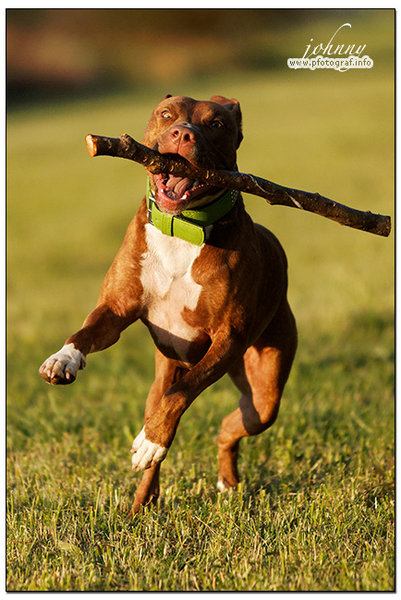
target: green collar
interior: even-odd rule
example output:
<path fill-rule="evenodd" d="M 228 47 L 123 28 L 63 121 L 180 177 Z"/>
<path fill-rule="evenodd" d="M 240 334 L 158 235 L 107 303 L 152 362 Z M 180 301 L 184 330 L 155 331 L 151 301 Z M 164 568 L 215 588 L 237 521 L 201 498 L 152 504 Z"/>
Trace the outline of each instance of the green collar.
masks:
<path fill-rule="evenodd" d="M 161 211 L 156 204 L 148 178 L 147 182 L 146 199 L 148 210 L 148 221 L 163 233 L 170 236 L 180 238 L 196 245 L 200 246 L 207 241 L 213 228 L 213 224 L 227 214 L 234 206 L 239 196 L 239 192 L 232 190 L 225 190 L 222 195 L 211 203 L 193 210 L 186 210 L 177 216 L 171 216 Z"/>

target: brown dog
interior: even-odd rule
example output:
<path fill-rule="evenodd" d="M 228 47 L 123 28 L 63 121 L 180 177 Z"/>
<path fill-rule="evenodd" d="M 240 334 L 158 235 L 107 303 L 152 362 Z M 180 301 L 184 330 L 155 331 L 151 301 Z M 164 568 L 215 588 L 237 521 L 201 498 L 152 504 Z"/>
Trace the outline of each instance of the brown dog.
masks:
<path fill-rule="evenodd" d="M 183 413 L 203 390 L 228 373 L 242 394 L 237 409 L 223 419 L 218 439 L 219 489 L 234 487 L 238 484 L 237 459 L 239 442 L 242 437 L 260 433 L 273 424 L 278 412 L 280 399 L 292 364 L 297 342 L 296 324 L 287 301 L 287 266 L 285 254 L 276 238 L 266 229 L 254 223 L 246 212 L 240 194 L 217 189 L 200 182 L 165 174 L 149 175 L 147 196 L 130 225 L 123 243 L 103 283 L 96 308 L 85 320 L 82 329 L 67 339 L 62 349 L 46 360 L 40 368 L 40 375 L 48 382 L 54 384 L 73 383 L 79 369 L 84 368 L 87 354 L 104 349 L 116 342 L 124 329 L 139 318 L 147 325 L 156 345 L 156 375 L 146 402 L 144 427 L 132 444 L 132 469 L 145 471 L 134 500 L 134 511 L 158 497 L 160 463 L 165 458 Z M 237 101 L 214 95 L 210 101 L 197 101 L 191 98 L 167 96 L 154 110 L 144 136 L 143 144 L 162 153 L 178 153 L 196 165 L 213 169 L 236 169 L 236 151 L 242 139 L 240 106 Z"/>

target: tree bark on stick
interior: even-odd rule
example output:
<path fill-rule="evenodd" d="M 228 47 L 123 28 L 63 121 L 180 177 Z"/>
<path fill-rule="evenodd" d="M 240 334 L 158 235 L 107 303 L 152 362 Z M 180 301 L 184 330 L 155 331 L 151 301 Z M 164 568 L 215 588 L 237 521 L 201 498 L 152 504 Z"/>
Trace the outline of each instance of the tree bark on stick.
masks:
<path fill-rule="evenodd" d="M 360 211 L 334 201 L 319 194 L 286 187 L 274 183 L 257 176 L 234 171 L 220 170 L 213 171 L 196 167 L 177 154 L 161 154 L 139 143 L 125 133 L 120 138 L 113 138 L 91 135 L 86 136 L 86 144 L 90 156 L 108 155 L 132 160 L 141 164 L 152 173 L 170 173 L 178 176 L 198 179 L 221 188 L 236 190 L 263 197 L 271 205 L 281 205 L 305 210 L 333 220 L 340 224 L 383 236 L 388 236 L 391 230 L 391 220 L 389 216 L 377 214 L 367 211 Z"/>

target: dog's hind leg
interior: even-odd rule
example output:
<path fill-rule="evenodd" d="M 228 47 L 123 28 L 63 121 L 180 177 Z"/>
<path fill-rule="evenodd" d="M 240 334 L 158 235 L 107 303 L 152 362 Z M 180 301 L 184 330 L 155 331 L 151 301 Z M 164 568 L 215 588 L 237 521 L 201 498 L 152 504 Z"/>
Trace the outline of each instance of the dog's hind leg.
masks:
<path fill-rule="evenodd" d="M 141 507 L 156 503 L 159 496 L 159 475 L 161 463 L 157 463 L 157 464 L 145 470 L 143 474 L 142 479 L 136 491 L 132 511 L 134 513 L 138 513 Z"/>
<path fill-rule="evenodd" d="M 270 324 L 254 345 L 248 348 L 241 360 L 228 373 L 242 394 L 239 403 L 239 407 L 223 419 L 218 438 L 218 453 L 219 471 L 217 487 L 222 491 L 236 486 L 239 480 L 237 468 L 238 449 L 241 438 L 261 433 L 273 424 L 277 416 L 282 393 L 289 374 L 295 353 L 297 342 L 297 337 L 295 321 L 287 302 L 284 301 Z"/>
<path fill-rule="evenodd" d="M 176 361 L 166 358 L 160 351 L 156 349 L 155 360 L 155 379 L 151 387 L 147 398 L 145 410 L 145 423 L 159 403 L 164 394 L 175 382 L 179 380 L 186 370 L 180 367 Z M 159 484 L 160 462 L 151 465 L 151 466 L 144 471 L 141 481 L 136 492 L 132 512 L 137 514 L 142 506 L 156 503 L 159 493 Z M 144 429 L 143 429 L 136 439 L 144 435 Z M 137 464 L 133 462 L 133 469 Z M 132 447 L 135 447 L 135 439 Z"/>

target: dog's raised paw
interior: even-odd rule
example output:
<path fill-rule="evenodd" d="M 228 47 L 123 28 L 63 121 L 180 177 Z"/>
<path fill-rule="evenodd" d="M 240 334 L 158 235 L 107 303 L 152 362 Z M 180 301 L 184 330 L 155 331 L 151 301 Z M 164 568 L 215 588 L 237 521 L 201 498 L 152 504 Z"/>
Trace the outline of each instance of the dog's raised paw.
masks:
<path fill-rule="evenodd" d="M 162 461 L 166 456 L 168 449 L 148 440 L 145 434 L 145 427 L 140 432 L 133 442 L 131 450 L 132 456 L 132 469 L 136 471 L 143 470 L 153 465 Z"/>
<path fill-rule="evenodd" d="M 72 383 L 75 381 L 78 370 L 84 368 L 86 364 L 84 355 L 71 343 L 64 346 L 59 351 L 52 355 L 43 363 L 39 369 L 40 376 L 47 382 L 54 385 L 64 385 Z"/>

